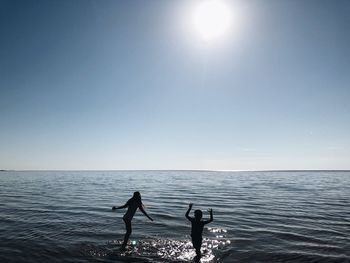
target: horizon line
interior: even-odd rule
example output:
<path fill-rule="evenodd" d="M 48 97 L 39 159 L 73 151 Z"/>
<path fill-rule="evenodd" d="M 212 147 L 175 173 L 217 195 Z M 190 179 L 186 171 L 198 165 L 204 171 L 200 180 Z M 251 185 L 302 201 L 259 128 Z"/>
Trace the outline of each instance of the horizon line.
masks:
<path fill-rule="evenodd" d="M 219 170 L 209 169 L 0 169 L 0 172 L 7 172 L 11 171 L 15 172 L 38 171 L 38 172 L 43 171 L 53 171 L 51 172 L 58 171 L 77 171 L 75 172 L 82 171 L 90 172 L 105 171 L 110 172 L 114 171 L 118 172 L 127 171 L 151 171 L 149 172 L 156 171 L 177 171 L 182 172 L 180 171 L 187 172 L 185 171 L 192 172 L 322 172 L 350 172 L 350 169 L 283 169 L 249 170 L 223 170 L 217 169 Z"/>

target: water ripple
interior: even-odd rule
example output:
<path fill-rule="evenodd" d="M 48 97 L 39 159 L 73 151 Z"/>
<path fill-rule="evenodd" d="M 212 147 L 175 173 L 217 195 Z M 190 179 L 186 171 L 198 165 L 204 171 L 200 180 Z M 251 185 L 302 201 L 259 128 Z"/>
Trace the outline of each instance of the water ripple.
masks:
<path fill-rule="evenodd" d="M 0 172 L 0 262 L 136 262 L 190 262 L 194 255 L 190 240 L 190 225 L 184 216 L 189 202 L 194 203 L 194 209 L 202 209 L 204 213 L 203 218 L 209 218 L 206 208 L 214 208 L 214 222 L 204 229 L 203 262 L 350 262 L 350 172 L 238 172 L 140 171 L 46 172 L 31 172 Z M 136 214 L 133 224 L 132 240 L 136 240 L 136 244 L 124 255 L 117 251 L 125 231 L 125 227 L 122 220 L 123 211 L 112 212 L 111 206 L 124 204 L 135 190 L 141 191 L 146 209 L 156 220 L 152 223 L 140 213 Z"/>

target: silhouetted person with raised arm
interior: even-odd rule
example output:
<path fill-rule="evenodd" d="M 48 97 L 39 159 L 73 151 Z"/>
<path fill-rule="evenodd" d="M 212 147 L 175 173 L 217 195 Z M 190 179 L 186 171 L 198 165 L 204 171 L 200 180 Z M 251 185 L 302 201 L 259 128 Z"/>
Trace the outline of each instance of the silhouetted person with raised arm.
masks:
<path fill-rule="evenodd" d="M 113 206 L 112 209 L 113 210 L 125 208 L 128 208 L 126 213 L 124 214 L 123 218 L 126 228 L 126 233 L 124 237 L 124 241 L 122 245 L 121 250 L 125 250 L 128 240 L 132 232 L 131 221 L 137 209 L 139 208 L 143 214 L 147 217 L 152 221 L 154 220 L 146 213 L 146 212 L 143 207 L 142 201 L 141 198 L 141 194 L 138 192 L 134 192 L 133 197 L 128 200 L 125 205 L 118 207 Z"/>
<path fill-rule="evenodd" d="M 191 222 L 192 227 L 191 230 L 192 244 L 196 251 L 196 260 L 199 261 L 201 257 L 201 253 L 202 239 L 202 234 L 204 226 L 204 225 L 209 223 L 213 221 L 213 210 L 211 209 L 207 209 L 210 214 L 210 219 L 208 220 L 202 220 L 202 211 L 200 210 L 195 210 L 194 213 L 195 217 L 194 218 L 189 216 L 189 214 L 192 208 L 193 204 L 191 202 L 187 211 L 185 215 L 187 219 Z"/>

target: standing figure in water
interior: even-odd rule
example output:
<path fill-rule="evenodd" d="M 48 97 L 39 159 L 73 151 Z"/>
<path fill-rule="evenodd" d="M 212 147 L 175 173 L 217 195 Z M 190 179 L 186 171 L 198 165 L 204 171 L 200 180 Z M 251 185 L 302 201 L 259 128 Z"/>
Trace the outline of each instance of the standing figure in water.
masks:
<path fill-rule="evenodd" d="M 213 210 L 211 209 L 207 209 L 210 214 L 210 219 L 208 220 L 202 220 L 202 211 L 200 210 L 195 210 L 194 213 L 195 217 L 194 218 L 189 216 L 189 214 L 192 208 L 193 204 L 191 202 L 187 211 L 185 215 L 187 219 L 191 222 L 192 227 L 191 230 L 192 244 L 196 251 L 196 260 L 199 261 L 201 257 L 201 252 L 202 238 L 202 234 L 204 226 L 204 225 L 209 223 L 213 221 Z"/>
<path fill-rule="evenodd" d="M 124 214 L 123 218 L 126 228 L 126 233 L 124 237 L 124 241 L 122 245 L 121 250 L 125 250 L 128 240 L 132 232 L 131 221 L 138 207 L 140 209 L 142 213 L 152 221 L 154 220 L 146 213 L 146 212 L 143 208 L 143 206 L 141 198 L 141 194 L 138 192 L 134 192 L 133 197 L 128 200 L 125 205 L 118 207 L 113 206 L 112 209 L 113 210 L 125 208 L 128 208 L 126 213 Z"/>

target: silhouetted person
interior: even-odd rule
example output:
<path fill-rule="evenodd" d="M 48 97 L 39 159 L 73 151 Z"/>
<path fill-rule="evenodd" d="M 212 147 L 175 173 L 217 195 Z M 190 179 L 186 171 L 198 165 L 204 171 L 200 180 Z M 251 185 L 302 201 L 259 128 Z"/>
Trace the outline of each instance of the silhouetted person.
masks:
<path fill-rule="evenodd" d="M 200 251 L 202 243 L 202 234 L 204 226 L 204 225 L 209 223 L 213 221 L 213 213 L 212 209 L 208 209 L 208 210 L 210 214 L 210 219 L 208 220 L 202 220 L 202 211 L 200 210 L 195 210 L 194 213 L 195 217 L 194 218 L 189 216 L 189 213 L 192 208 L 193 204 L 191 202 L 187 211 L 185 215 L 187 219 L 191 222 L 192 227 L 191 230 L 192 244 L 196 251 L 196 260 L 199 261 L 201 257 L 201 251 Z"/>
<path fill-rule="evenodd" d="M 125 205 L 118 207 L 113 206 L 112 209 L 113 210 L 117 209 L 128 208 L 127 212 L 124 214 L 123 218 L 126 228 L 126 233 L 124 237 L 124 241 L 121 248 L 124 251 L 128 241 L 128 240 L 132 232 L 131 221 L 138 207 L 140 209 L 142 213 L 152 221 L 154 220 L 146 213 L 146 212 L 143 208 L 143 206 L 141 198 L 141 194 L 138 192 L 134 192 L 133 197 L 128 200 Z"/>

